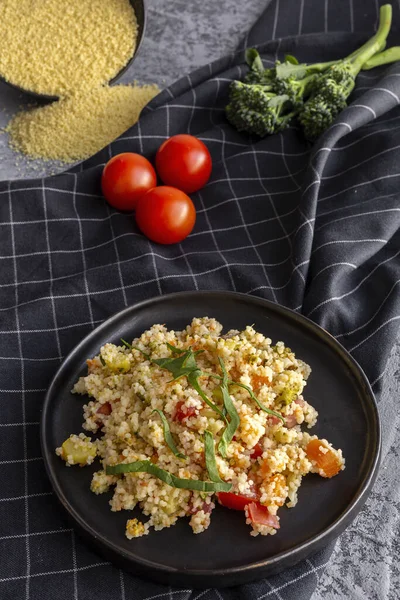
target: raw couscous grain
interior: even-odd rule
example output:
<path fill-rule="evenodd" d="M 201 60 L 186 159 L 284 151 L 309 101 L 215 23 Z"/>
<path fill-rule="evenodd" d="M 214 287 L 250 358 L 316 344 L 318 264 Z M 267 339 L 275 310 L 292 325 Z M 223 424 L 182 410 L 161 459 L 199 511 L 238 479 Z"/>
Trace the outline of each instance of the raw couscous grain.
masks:
<path fill-rule="evenodd" d="M 317 422 L 317 411 L 304 399 L 303 391 L 311 369 L 280 341 L 273 347 L 271 340 L 249 326 L 241 332 L 233 330 L 222 336 L 222 326 L 215 319 L 204 317 L 195 319 L 182 331 L 169 330 L 163 325 L 155 325 L 130 344 L 121 345 L 105 344 L 96 357 L 87 360 L 88 374 L 80 378 L 73 389 L 74 393 L 89 395 L 90 400 L 84 407 L 84 430 L 102 435 L 94 442 L 103 467 L 92 476 L 91 490 L 98 495 L 112 488 L 111 511 L 132 510 L 138 505 L 148 520 L 144 523 L 135 518 L 127 520 L 126 535 L 129 539 L 148 534 L 151 527 L 157 530 L 174 525 L 179 517 L 188 517 L 193 533 L 200 533 L 208 528 L 216 500 L 227 507 L 240 507 L 253 535 L 273 535 L 279 527 L 278 509 L 284 505 L 294 508 L 303 475 L 316 472 L 323 477 L 332 477 L 345 467 L 342 452 L 333 448 L 329 442 L 302 431 L 301 424 L 310 428 Z M 71 436 L 56 451 L 68 464 L 82 464 L 82 437 Z M 215 486 L 216 490 L 204 491 L 204 485 Z M 75 442 L 77 457 L 70 449 Z M 92 449 L 88 454 L 88 463 L 92 462 Z M 197 369 L 195 379 L 190 374 Z"/>
<path fill-rule="evenodd" d="M 0 0 L 0 38 L 2 42 L 2 50 L 0 54 L 0 74 L 8 81 L 25 89 L 51 96 L 65 96 L 82 88 L 87 90 L 105 83 L 114 77 L 124 66 L 133 54 L 136 45 L 137 29 L 136 17 L 129 0 Z"/>
<path fill-rule="evenodd" d="M 141 110 L 159 91 L 157 86 L 153 85 L 138 86 L 120 85 L 111 87 L 103 86 L 87 91 L 74 93 L 67 97 L 46 106 L 18 113 L 8 126 L 7 130 L 10 135 L 10 143 L 13 148 L 29 156 L 41 158 L 46 157 L 67 162 L 86 158 L 92 155 L 118 137 L 138 120 Z"/>
<path fill-rule="evenodd" d="M 33 158 L 71 162 L 85 159 L 96 153 L 137 122 L 142 108 L 160 91 L 156 85 L 107 87 L 107 82 L 120 72 L 134 53 L 138 30 L 136 17 L 129 0 L 47 0 L 41 3 L 30 0 L 0 0 L 0 34 L 2 41 L 2 50 L 0 54 L 0 73 L 7 81 L 28 90 L 61 98 L 55 103 L 19 113 L 12 118 L 6 129 L 11 147 Z"/>

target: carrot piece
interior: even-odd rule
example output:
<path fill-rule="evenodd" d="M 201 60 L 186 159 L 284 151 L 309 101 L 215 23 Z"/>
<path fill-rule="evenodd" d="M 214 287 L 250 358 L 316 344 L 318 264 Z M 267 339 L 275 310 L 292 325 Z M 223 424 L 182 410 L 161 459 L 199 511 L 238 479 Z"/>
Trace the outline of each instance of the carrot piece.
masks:
<path fill-rule="evenodd" d="M 341 465 L 335 453 L 322 441 L 318 439 L 313 439 L 306 445 L 306 454 L 310 461 L 315 464 L 322 471 L 321 475 L 324 477 L 330 478 L 338 474 L 341 469 Z"/>
<path fill-rule="evenodd" d="M 258 390 L 264 385 L 270 386 L 271 382 L 269 378 L 265 376 L 256 375 L 252 375 L 251 382 L 253 390 Z"/>

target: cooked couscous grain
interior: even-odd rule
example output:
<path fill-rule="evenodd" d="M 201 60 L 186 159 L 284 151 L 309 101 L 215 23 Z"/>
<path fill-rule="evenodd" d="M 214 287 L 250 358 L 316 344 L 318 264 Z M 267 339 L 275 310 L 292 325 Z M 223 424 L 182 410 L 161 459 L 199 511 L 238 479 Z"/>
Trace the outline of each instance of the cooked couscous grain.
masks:
<path fill-rule="evenodd" d="M 316 472 L 323 477 L 332 477 L 345 467 L 342 453 L 325 440 L 301 431 L 302 424 L 310 428 L 317 422 L 317 412 L 304 398 L 303 391 L 311 369 L 280 341 L 273 347 L 271 340 L 249 326 L 241 332 L 234 330 L 222 336 L 222 326 L 214 318 L 196 318 L 182 331 L 169 330 L 163 325 L 155 325 L 132 342 L 118 346 L 108 343 L 101 348 L 98 356 L 87 360 L 88 374 L 76 383 L 73 392 L 91 397 L 84 407 L 84 430 L 102 435 L 94 443 L 103 468 L 93 474 L 91 490 L 98 495 L 114 487 L 111 511 L 132 510 L 138 505 L 148 520 L 144 523 L 135 518 L 127 520 L 126 535 L 129 539 L 148 534 L 151 527 L 157 530 L 174 525 L 179 517 L 188 517 L 193 533 L 200 533 L 208 528 L 216 501 L 227 507 L 242 510 L 253 535 L 274 535 L 279 527 L 278 510 L 284 505 L 294 508 L 303 475 Z M 55 451 L 69 464 L 82 463 L 64 452 L 65 443 Z"/>

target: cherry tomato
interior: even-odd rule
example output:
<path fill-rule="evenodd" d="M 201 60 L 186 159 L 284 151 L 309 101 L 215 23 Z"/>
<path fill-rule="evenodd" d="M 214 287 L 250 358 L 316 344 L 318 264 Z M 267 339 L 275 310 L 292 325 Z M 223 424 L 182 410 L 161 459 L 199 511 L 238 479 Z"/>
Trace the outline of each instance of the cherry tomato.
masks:
<path fill-rule="evenodd" d="M 185 406 L 185 401 L 179 401 L 176 406 L 174 415 L 173 420 L 178 421 L 183 421 L 183 419 L 192 417 L 192 416 L 196 415 L 196 410 L 194 407 L 190 406 L 191 407 Z"/>
<path fill-rule="evenodd" d="M 218 492 L 217 494 L 218 500 L 221 505 L 234 510 L 244 510 L 250 503 L 254 502 L 255 498 L 251 498 L 246 496 L 229 492 Z"/>
<path fill-rule="evenodd" d="M 280 528 L 279 522 L 278 518 L 270 513 L 267 507 L 255 502 L 253 502 L 248 505 L 248 516 L 251 521 L 255 524 L 264 525 L 278 529 Z"/>
<path fill-rule="evenodd" d="M 195 208 L 190 198 L 183 192 L 175 188 L 167 186 L 159 186 L 147 192 L 138 202 L 136 208 L 136 218 L 137 224 L 143 234 L 156 243 L 165 244 L 171 244 L 180 242 L 188 236 L 194 227 L 196 216 Z"/>
<path fill-rule="evenodd" d="M 173 186 L 187 193 L 192 193 L 198 190 L 204 186 L 210 178 L 212 167 L 212 161 L 209 151 L 203 142 L 193 136 L 185 134 L 180 134 L 167 139 L 160 147 L 156 155 L 156 169 L 163 183 L 167 185 Z"/>
<path fill-rule="evenodd" d="M 122 153 L 111 158 L 107 163 L 104 168 L 101 181 L 102 191 L 106 199 L 114 208 L 125 211 L 130 211 L 135 208 L 138 200 L 149 190 L 153 188 L 157 185 L 157 179 L 155 171 L 150 162 L 141 155 L 133 153 Z"/>

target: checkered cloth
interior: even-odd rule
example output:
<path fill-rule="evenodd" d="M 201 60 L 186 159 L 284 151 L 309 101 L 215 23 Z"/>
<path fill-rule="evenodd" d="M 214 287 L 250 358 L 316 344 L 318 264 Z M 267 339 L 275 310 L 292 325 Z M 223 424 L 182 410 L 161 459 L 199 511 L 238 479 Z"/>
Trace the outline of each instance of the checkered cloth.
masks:
<path fill-rule="evenodd" d="M 332 551 L 332 546 L 280 575 L 232 590 L 198 592 L 165 588 L 123 573 L 88 550 L 67 526 L 45 474 L 39 443 L 39 420 L 44 391 L 61 361 L 81 338 L 112 314 L 137 301 L 181 290 L 227 289 L 257 295 L 300 311 L 330 331 L 358 359 L 379 396 L 388 353 L 396 338 L 399 319 L 400 241 L 399 183 L 400 179 L 400 66 L 384 68 L 360 74 L 352 102 L 323 137 L 311 148 L 295 127 L 261 141 L 235 132 L 224 119 L 229 82 L 245 74 L 242 51 L 202 68 L 171 86 L 152 102 L 137 125 L 103 151 L 73 171 L 52 178 L 0 184 L 0 496 L 0 597 L 4 600 L 25 599 L 36 600 L 150 600 L 158 598 L 181 600 L 308 599 Z M 131 216 L 112 211 L 100 195 L 99 182 L 103 165 L 110 156 L 125 151 L 139 152 L 151 158 L 164 138 L 184 131 L 195 135 L 207 144 L 214 160 L 211 183 L 193 196 L 198 218 L 192 235 L 182 243 L 171 247 L 154 245 L 139 233 Z M 327 60 L 349 52 L 366 39 L 366 34 L 335 33 L 331 31 L 372 31 L 377 19 L 378 2 L 371 0 L 349 0 L 345 2 L 276 0 L 270 4 L 242 46 L 259 44 L 266 66 L 288 51 L 304 61 Z M 394 23 L 400 23 L 398 4 L 394 8 Z"/>

